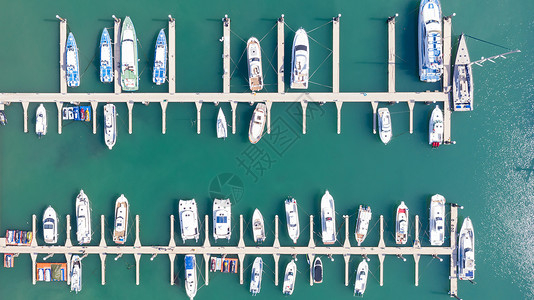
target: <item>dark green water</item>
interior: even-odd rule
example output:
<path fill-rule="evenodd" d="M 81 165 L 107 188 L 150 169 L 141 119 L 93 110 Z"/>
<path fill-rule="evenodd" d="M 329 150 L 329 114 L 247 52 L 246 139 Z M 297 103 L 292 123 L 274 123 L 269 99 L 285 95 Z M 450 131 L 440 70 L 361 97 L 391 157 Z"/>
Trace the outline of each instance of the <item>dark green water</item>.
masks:
<path fill-rule="evenodd" d="M 352 244 L 356 209 L 360 203 L 373 206 L 372 228 L 364 246 L 378 244 L 378 215 L 384 215 L 386 244 L 394 245 L 394 209 L 402 199 L 421 220 L 423 245 L 428 245 L 428 198 L 435 193 L 443 194 L 449 201 L 465 205 L 459 217 L 471 216 L 476 231 L 477 285 L 459 282 L 459 295 L 465 299 L 526 299 L 534 297 L 533 179 L 533 60 L 534 2 L 528 1 L 442 1 L 444 15 L 458 13 L 453 19 L 453 48 L 460 33 L 523 51 L 504 60 L 475 67 L 475 112 L 453 114 L 452 135 L 457 145 L 433 150 L 427 144 L 427 124 L 432 107 L 417 103 L 414 113 L 414 133 L 409 135 L 409 112 L 405 104 L 390 105 L 395 137 L 386 147 L 372 133 L 372 112 L 369 104 L 344 104 L 342 114 L 342 134 L 336 134 L 336 106 L 309 104 L 307 134 L 302 136 L 300 104 L 274 104 L 272 111 L 272 134 L 251 148 L 246 133 L 253 108 L 245 104 L 238 107 L 236 134 L 223 141 L 215 139 L 215 119 L 218 108 L 208 103 L 202 107 L 202 134 L 196 135 L 196 112 L 193 104 L 169 104 L 167 111 L 167 134 L 162 136 L 160 104 L 134 106 L 133 134 L 129 136 L 127 106 L 118 104 L 118 142 L 111 152 L 104 146 L 100 106 L 97 135 L 92 134 L 91 124 L 64 122 L 62 135 L 57 135 L 56 105 L 45 105 L 49 114 L 48 134 L 39 141 L 33 132 L 36 104 L 30 105 L 29 134 L 22 133 L 22 106 L 16 103 L 6 108 L 9 124 L 0 129 L 0 232 L 12 228 L 31 229 L 31 214 L 40 217 L 48 205 L 55 206 L 63 230 L 67 213 L 74 216 L 74 198 L 82 187 L 92 202 L 94 245 L 99 241 L 98 215 L 106 215 L 106 236 L 110 245 L 114 202 L 122 192 L 129 198 L 132 215 L 141 215 L 141 242 L 146 245 L 168 244 L 170 214 L 177 214 L 177 199 L 197 198 L 200 215 L 211 214 L 211 198 L 219 189 L 211 183 L 222 174 L 230 174 L 241 181 L 233 191 L 233 224 L 238 225 L 238 214 L 244 214 L 247 226 L 254 208 L 259 207 L 267 221 L 267 244 L 273 243 L 274 215 L 283 216 L 283 201 L 289 194 L 299 201 L 302 234 L 298 245 L 306 245 L 309 237 L 308 214 L 319 216 L 320 198 L 327 188 L 335 198 L 338 215 L 349 214 Z M 397 91 L 439 90 L 439 84 L 419 83 L 417 73 L 416 32 L 418 1 L 270 1 L 266 2 L 162 1 L 157 5 L 144 1 L 76 1 L 5 2 L 1 11 L 0 50 L 0 92 L 58 92 L 59 30 L 56 14 L 68 19 L 68 29 L 76 35 L 83 73 L 81 86 L 68 92 L 111 92 L 113 87 L 99 83 L 96 56 L 101 29 L 114 26 L 110 15 L 131 16 L 138 34 L 141 76 L 139 92 L 163 92 L 168 87 L 151 85 L 152 48 L 160 28 L 166 27 L 168 13 L 176 17 L 177 92 L 216 92 L 222 90 L 222 25 L 220 19 L 227 13 L 232 19 L 232 59 L 238 65 L 231 82 L 233 92 L 247 92 L 246 65 L 240 58 L 245 45 L 239 38 L 266 36 L 262 43 L 263 55 L 274 61 L 276 44 L 275 20 L 284 13 L 288 27 L 311 29 L 324 25 L 310 34 L 312 73 L 325 61 L 313 76 L 310 91 L 329 91 L 331 80 L 331 25 L 326 22 L 341 12 L 341 91 L 385 91 L 387 87 L 387 30 L 385 19 L 397 12 Z M 96 255 L 83 260 L 83 290 L 77 298 L 187 298 L 183 286 L 183 257 L 176 258 L 177 286 L 169 286 L 169 259 L 142 257 L 140 286 L 135 286 L 134 258 L 107 259 L 106 286 L 100 285 L 100 261 Z M 419 287 L 414 286 L 413 258 L 407 256 L 407 263 L 390 256 L 385 261 L 384 286 L 379 286 L 378 258 L 371 257 L 366 299 L 449 299 L 448 263 L 425 257 L 421 258 Z M 31 283 L 31 260 L 27 255 L 16 258 L 14 269 L 0 268 L 2 298 L 13 299 L 74 297 L 65 283 Z M 299 256 L 297 281 L 293 299 L 352 297 L 354 274 L 351 270 L 349 287 L 344 286 L 343 258 L 337 256 L 332 263 L 325 256 L 325 283 L 309 287 L 306 258 Z M 241 287 L 238 275 L 210 274 L 210 284 L 199 289 L 196 299 L 228 298 L 249 299 L 248 285 L 253 257 L 245 258 L 245 284 Z M 281 287 L 274 286 L 274 262 L 267 256 L 260 299 L 282 298 Z M 467 40 L 472 60 L 497 54 L 507 50 L 471 38 Z M 263 63 L 267 91 L 276 91 L 276 73 L 267 62 Z M 293 34 L 286 26 L 287 66 Z M 282 245 L 290 245 L 283 220 L 280 224 Z M 235 225 L 230 245 L 237 245 L 238 229 Z M 281 257 L 280 278 L 290 257 Z M 352 256 L 351 267 L 354 271 L 361 258 Z M 252 243 L 250 226 L 246 227 L 246 243 Z M 230 104 L 221 105 L 230 121 Z M 232 184 L 222 187 L 223 194 L 232 191 Z M 134 244 L 132 234 L 126 244 Z M 63 261 L 58 255 L 50 260 Z M 66 238 L 62 230 L 60 242 Z"/>

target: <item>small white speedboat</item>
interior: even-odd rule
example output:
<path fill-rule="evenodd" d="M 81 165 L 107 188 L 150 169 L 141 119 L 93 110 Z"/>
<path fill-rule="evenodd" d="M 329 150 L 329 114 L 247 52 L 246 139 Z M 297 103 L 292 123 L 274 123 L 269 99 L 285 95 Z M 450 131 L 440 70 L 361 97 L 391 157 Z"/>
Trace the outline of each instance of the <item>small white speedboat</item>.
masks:
<path fill-rule="evenodd" d="M 429 227 L 430 225 L 430 239 L 431 245 L 436 245 L 440 246 L 444 243 L 445 229 L 445 204 L 446 200 L 442 195 L 436 194 L 431 197 L 430 210 Z"/>
<path fill-rule="evenodd" d="M 218 114 L 216 127 L 217 133 L 217 137 L 225 139 L 227 136 L 227 124 L 225 116 L 223 111 L 222 108 L 220 108 Z"/>
<path fill-rule="evenodd" d="M 40 137 L 46 135 L 47 131 L 47 115 L 46 110 L 43 104 L 40 104 L 36 112 L 36 125 L 35 130 L 36 134 Z"/>
<path fill-rule="evenodd" d="M 213 235 L 215 240 L 220 239 L 225 239 L 230 240 L 231 234 L 231 204 L 230 199 L 214 199 L 213 206 Z"/>
<path fill-rule="evenodd" d="M 197 290 L 197 285 L 196 264 L 196 260 L 195 255 L 186 255 L 184 260 L 185 262 L 185 286 L 186 292 L 188 296 L 191 300 L 195 297 Z"/>
<path fill-rule="evenodd" d="M 321 213 L 322 235 L 322 239 L 323 243 L 327 245 L 335 243 L 336 239 L 336 231 L 335 212 L 334 199 L 330 194 L 328 189 L 323 196 L 321 202 Z"/>
<path fill-rule="evenodd" d="M 195 239 L 198 243 L 199 235 L 200 235 L 198 227 L 198 214 L 197 205 L 195 199 L 190 200 L 179 200 L 179 216 L 181 228 L 181 237 L 184 242 L 189 239 Z"/>
<path fill-rule="evenodd" d="M 469 217 L 465 218 L 461 228 L 459 236 L 458 249 L 458 278 L 461 280 L 474 280 L 475 274 L 475 248 L 474 244 L 475 242 L 474 231 L 472 223 Z"/>
<path fill-rule="evenodd" d="M 257 243 L 263 242 L 266 238 L 265 233 L 264 219 L 261 213 L 258 209 L 255 209 L 252 219 L 253 233 L 254 242 Z"/>
<path fill-rule="evenodd" d="M 297 271 L 297 268 L 295 263 L 293 259 L 288 264 L 286 268 L 284 279 L 283 288 L 283 294 L 287 295 L 291 295 L 293 293 L 294 289 Z"/>
<path fill-rule="evenodd" d="M 104 107 L 104 130 L 105 142 L 109 149 L 112 149 L 116 142 L 117 135 L 116 116 L 116 112 L 114 104 L 106 104 Z"/>
<path fill-rule="evenodd" d="M 371 208 L 368 206 L 364 206 L 360 205 L 359 207 L 355 233 L 355 237 L 359 247 L 364 240 L 365 240 L 368 230 L 369 225 L 372 215 Z"/>
<path fill-rule="evenodd" d="M 254 296 L 260 293 L 263 269 L 263 262 L 261 257 L 256 257 L 253 264 L 251 274 L 250 291 L 252 294 Z"/>
<path fill-rule="evenodd" d="M 444 130 L 443 123 L 443 114 L 441 110 L 437 104 L 432 112 L 429 123 L 429 144 L 434 148 L 439 147 L 443 142 L 443 134 Z"/>
<path fill-rule="evenodd" d="M 254 111 L 250 122 L 249 131 L 249 139 L 252 144 L 256 144 L 261 138 L 263 134 L 264 129 L 266 120 L 267 106 L 263 103 L 258 103 Z"/>
<path fill-rule="evenodd" d="M 387 145 L 390 141 L 392 137 L 392 127 L 390 113 L 388 109 L 389 108 L 379 108 L 378 111 L 378 119 L 379 135 L 382 142 Z"/>
<path fill-rule="evenodd" d="M 363 296 L 364 292 L 365 292 L 368 274 L 368 264 L 366 260 L 365 259 L 358 265 L 356 278 L 355 283 L 354 294 L 358 296 Z"/>
<path fill-rule="evenodd" d="M 396 244 L 406 244 L 407 240 L 408 232 L 408 222 L 409 210 L 407 206 L 405 204 L 403 200 L 399 206 L 398 206 L 396 214 Z"/>
<path fill-rule="evenodd" d="M 45 243 L 51 244 L 55 244 L 57 241 L 57 226 L 58 222 L 57 215 L 54 209 L 50 206 L 48 206 L 48 207 L 45 211 L 43 217 L 43 231 L 44 239 Z"/>
<path fill-rule="evenodd" d="M 71 291 L 75 291 L 77 294 L 82 288 L 82 265 L 80 257 L 77 255 L 73 255 L 72 258 L 71 263 L 70 284 Z"/>
<path fill-rule="evenodd" d="M 308 89 L 309 69 L 309 48 L 308 35 L 304 29 L 301 28 L 296 31 L 293 43 L 292 52 L 292 59 L 291 82 L 290 87 L 293 89 Z"/>
<path fill-rule="evenodd" d="M 79 244 L 81 245 L 85 244 L 90 243 L 92 235 L 91 223 L 90 206 L 89 199 L 82 189 L 76 199 L 76 207 L 77 229 L 77 239 Z"/>
<path fill-rule="evenodd" d="M 320 257 L 316 257 L 313 264 L 312 274 L 314 283 L 322 283 L 323 279 L 323 265 L 321 260 Z"/>
<path fill-rule="evenodd" d="M 128 222 L 129 210 L 129 203 L 126 197 L 122 194 L 116 201 L 115 210 L 115 218 L 113 236 L 113 241 L 118 244 L 124 244 L 127 239 Z"/>
<path fill-rule="evenodd" d="M 255 37 L 251 37 L 247 42 L 247 57 L 248 65 L 249 85 L 252 92 L 260 91 L 263 87 L 262 63 L 261 58 L 261 49 L 259 41 Z"/>
<path fill-rule="evenodd" d="M 298 213 L 298 209 L 296 200 L 293 198 L 289 199 L 285 199 L 285 207 L 288 233 L 290 237 L 293 241 L 296 244 L 300 234 L 299 218 Z"/>

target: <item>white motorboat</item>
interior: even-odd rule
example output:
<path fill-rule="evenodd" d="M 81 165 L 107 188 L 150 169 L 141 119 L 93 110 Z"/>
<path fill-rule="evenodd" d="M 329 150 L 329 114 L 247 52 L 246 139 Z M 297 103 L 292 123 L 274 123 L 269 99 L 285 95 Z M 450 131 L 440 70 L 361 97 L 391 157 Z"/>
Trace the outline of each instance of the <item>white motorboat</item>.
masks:
<path fill-rule="evenodd" d="M 287 295 L 291 295 L 293 293 L 294 289 L 297 271 L 297 268 L 295 263 L 293 259 L 288 264 L 286 268 L 284 279 L 283 288 L 283 294 Z"/>
<path fill-rule="evenodd" d="M 366 260 L 365 259 L 358 265 L 356 279 L 355 281 L 354 294 L 358 296 L 363 296 L 364 292 L 365 292 L 368 274 L 368 264 Z"/>
<path fill-rule="evenodd" d="M 45 243 L 51 244 L 55 244 L 57 241 L 57 228 L 58 220 L 57 215 L 54 209 L 50 206 L 48 206 L 48 207 L 45 211 L 43 217 L 43 231 L 44 239 Z"/>
<path fill-rule="evenodd" d="M 230 199 L 214 199 L 213 204 L 213 235 L 215 240 L 220 239 L 225 239 L 230 240 L 231 234 L 231 204 Z"/>
<path fill-rule="evenodd" d="M 181 228 L 181 237 L 184 242 L 189 239 L 195 239 L 197 242 L 199 238 L 198 219 L 198 214 L 196 201 L 193 199 L 191 200 L 179 200 L 179 216 Z"/>
<path fill-rule="evenodd" d="M 36 134 L 40 137 L 46 135 L 47 131 L 47 115 L 46 110 L 43 104 L 40 104 L 36 112 L 36 125 L 35 130 Z"/>
<path fill-rule="evenodd" d="M 320 257 L 316 257 L 313 264 L 312 274 L 314 283 L 322 283 L 323 281 L 323 265 L 321 260 Z"/>
<path fill-rule="evenodd" d="M 217 137 L 225 139 L 227 136 L 227 122 L 223 111 L 222 108 L 220 108 L 218 114 L 216 127 L 217 133 Z"/>
<path fill-rule="evenodd" d="M 124 91 L 134 91 L 138 90 L 139 86 L 138 52 L 137 45 L 137 39 L 135 29 L 131 20 L 127 15 L 122 25 L 121 34 L 121 86 Z"/>
<path fill-rule="evenodd" d="M 431 245 L 436 245 L 440 246 L 444 243 L 445 229 L 445 204 L 446 200 L 442 195 L 436 194 L 431 197 L 430 208 L 430 216 L 429 220 L 430 232 L 430 239 Z"/>
<path fill-rule="evenodd" d="M 111 150 L 115 144 L 117 135 L 116 118 L 116 112 L 114 104 L 106 104 L 104 107 L 104 130 L 105 142 L 109 149 Z"/>
<path fill-rule="evenodd" d="M 299 218 L 298 213 L 298 209 L 296 200 L 293 198 L 289 199 L 285 199 L 285 207 L 288 233 L 290 237 L 293 241 L 296 244 L 300 234 Z"/>
<path fill-rule="evenodd" d="M 421 81 L 430 82 L 436 82 L 440 80 L 443 71 L 442 18 L 441 6 L 439 0 L 421 0 L 419 12 L 418 39 L 419 63 L 419 73 Z"/>
<path fill-rule="evenodd" d="M 334 244 L 336 240 L 336 231 L 335 212 L 334 199 L 330 194 L 328 189 L 323 196 L 321 202 L 321 213 L 322 235 L 322 240 L 324 244 Z"/>
<path fill-rule="evenodd" d="M 76 207 L 77 229 L 77 239 L 79 244 L 81 245 L 85 244 L 90 243 L 92 235 L 91 223 L 90 206 L 89 199 L 82 189 L 76 199 Z"/>
<path fill-rule="evenodd" d="M 252 219 L 253 233 L 254 242 L 256 243 L 260 243 L 264 241 L 266 237 L 265 234 L 265 230 L 264 221 L 263 217 L 261 213 L 258 209 L 255 209 Z"/>
<path fill-rule="evenodd" d="M 378 111 L 378 116 L 379 134 L 380 138 L 383 143 L 387 145 L 390 141 L 392 137 L 392 126 L 390 113 L 388 109 L 389 108 L 379 108 Z"/>
<path fill-rule="evenodd" d="M 250 291 L 252 294 L 254 296 L 260 293 L 263 269 L 263 262 L 261 257 L 256 257 L 253 264 L 251 274 Z"/>
<path fill-rule="evenodd" d="M 475 276 L 475 248 L 474 244 L 475 242 L 474 231 L 472 223 L 469 217 L 465 218 L 461 228 L 459 236 L 458 249 L 458 278 L 461 280 L 474 280 Z"/>
<path fill-rule="evenodd" d="M 77 293 L 81 291 L 82 287 L 82 265 L 80 257 L 77 255 L 73 255 L 72 258 L 71 263 L 70 284 L 71 291 L 73 291 Z"/>
<path fill-rule="evenodd" d="M 122 194 L 116 201 L 115 210 L 115 218 L 113 236 L 113 241 L 118 244 L 124 244 L 127 239 L 128 222 L 129 212 L 129 203 L 126 197 Z"/>
<path fill-rule="evenodd" d="M 407 240 L 408 232 L 408 224 L 409 210 L 407 206 L 405 204 L 403 200 L 399 206 L 398 206 L 396 214 L 396 244 L 406 244 Z"/>
<path fill-rule="evenodd" d="M 195 255 L 186 255 L 184 261 L 185 259 L 185 286 L 186 292 L 188 296 L 191 300 L 195 297 L 197 290 L 197 283 L 196 264 L 196 260 Z"/>
<path fill-rule="evenodd" d="M 441 110 L 437 104 L 432 112 L 429 123 L 429 144 L 434 148 L 439 147 L 443 142 L 443 133 L 444 129 L 443 124 L 443 114 Z"/>
<path fill-rule="evenodd" d="M 364 206 L 360 205 L 359 207 L 355 233 L 355 237 L 359 247 L 364 240 L 365 240 L 368 230 L 369 225 L 372 215 L 371 209 L 370 206 Z"/>
<path fill-rule="evenodd" d="M 473 82 L 472 65 L 465 39 L 465 35 L 462 33 L 459 39 L 454 69 L 452 84 L 453 107 L 454 111 L 469 111 L 473 110 L 473 97 L 474 91 Z"/>
<path fill-rule="evenodd" d="M 254 111 L 250 122 L 249 131 L 249 139 L 252 144 L 256 144 L 260 140 L 263 135 L 266 119 L 266 105 L 263 103 L 258 103 Z"/>
<path fill-rule="evenodd" d="M 292 61 L 291 82 L 290 87 L 293 89 L 308 89 L 309 69 L 309 46 L 308 35 L 304 29 L 301 28 L 296 31 L 293 43 L 292 52 Z"/>
<path fill-rule="evenodd" d="M 247 42 L 247 57 L 248 65 L 249 85 L 252 92 L 260 91 L 263 87 L 262 63 L 261 58 L 261 49 L 259 41 L 255 37 L 251 37 Z"/>

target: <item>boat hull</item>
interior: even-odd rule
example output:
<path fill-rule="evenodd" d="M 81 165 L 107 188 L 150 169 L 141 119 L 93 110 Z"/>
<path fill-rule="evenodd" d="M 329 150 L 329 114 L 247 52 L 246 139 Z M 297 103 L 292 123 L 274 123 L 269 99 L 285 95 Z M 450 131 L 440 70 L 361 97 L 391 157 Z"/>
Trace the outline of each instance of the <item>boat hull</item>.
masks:
<path fill-rule="evenodd" d="M 227 122 L 223 111 L 222 108 L 220 108 L 218 114 L 216 126 L 217 136 L 219 138 L 223 138 L 224 140 L 227 136 Z"/>
<path fill-rule="evenodd" d="M 230 199 L 214 199 L 213 206 L 213 235 L 215 240 L 220 239 L 225 239 L 230 240 L 231 236 L 231 204 Z"/>
<path fill-rule="evenodd" d="M 47 115 L 46 110 L 43 104 L 40 104 L 36 112 L 36 126 L 35 131 L 38 136 L 42 136 L 46 135 L 47 131 Z"/>
<path fill-rule="evenodd" d="M 115 144 L 117 136 L 116 119 L 116 112 L 114 104 L 106 104 L 104 107 L 104 131 L 105 143 L 109 150 L 111 150 Z"/>
<path fill-rule="evenodd" d="M 192 299 L 195 297 L 197 290 L 197 284 L 196 263 L 196 259 L 194 255 L 186 255 L 184 260 L 185 264 L 185 286 L 186 292 L 189 298 Z"/>
<path fill-rule="evenodd" d="M 465 218 L 461 228 L 459 236 L 458 249 L 458 278 L 461 280 L 475 280 L 475 245 L 474 247 L 475 242 L 474 231 L 472 223 L 469 217 Z"/>
<path fill-rule="evenodd" d="M 445 232 L 445 205 L 446 199 L 441 195 L 437 194 L 432 196 L 430 206 L 430 216 L 429 221 L 430 235 L 430 239 L 431 245 L 437 246 L 441 246 L 444 242 Z"/>
<path fill-rule="evenodd" d="M 252 144 L 256 144 L 262 138 L 266 120 L 266 105 L 263 103 L 258 103 L 254 111 L 250 122 L 249 131 L 249 140 Z"/>
<path fill-rule="evenodd" d="M 366 289 L 366 286 L 368 274 L 368 265 L 367 263 L 364 259 L 358 266 L 357 270 L 357 274 L 356 276 L 354 294 L 358 296 L 363 296 L 364 293 Z"/>
<path fill-rule="evenodd" d="M 57 241 L 57 224 L 58 222 L 57 215 L 54 209 L 50 206 L 45 210 L 43 217 L 43 234 L 45 243 L 51 244 L 55 244 Z"/>
<path fill-rule="evenodd" d="M 293 89 L 308 89 L 309 69 L 309 46 L 308 35 L 304 29 L 300 28 L 295 34 L 292 50 L 291 78 L 291 82 L 290 87 Z"/>
<path fill-rule="evenodd" d="M 266 237 L 265 234 L 265 230 L 264 219 L 261 213 L 258 209 L 255 209 L 252 220 L 254 242 L 256 243 L 260 243 L 264 241 Z"/>
<path fill-rule="evenodd" d="M 443 72 L 443 60 L 442 29 L 442 19 L 441 6 L 438 0 L 421 0 L 419 12 L 418 38 L 419 62 L 419 70 L 420 80 L 426 82 L 436 82 L 440 80 Z"/>
<path fill-rule="evenodd" d="M 318 257 L 316 257 L 316 258 L 313 265 L 313 277 L 314 283 L 322 283 L 323 281 L 323 265 L 321 259 Z"/>
<path fill-rule="evenodd" d="M 257 295 L 261 290 L 261 285 L 263 269 L 263 261 L 261 257 L 256 257 L 253 264 L 251 274 L 251 278 L 250 287 L 249 289 L 253 296 Z"/>
<path fill-rule="evenodd" d="M 407 240 L 408 232 L 408 228 L 409 212 L 408 208 L 403 201 L 402 201 L 400 205 L 398 206 L 396 216 L 396 244 L 406 244 Z"/>
<path fill-rule="evenodd" d="M 379 135 L 380 139 L 383 143 L 387 145 L 391 140 L 392 136 L 392 129 L 391 118 L 389 110 L 386 108 L 379 108 L 378 111 L 378 119 Z"/>
<path fill-rule="evenodd" d="M 294 288 L 296 277 L 297 272 L 297 268 L 295 263 L 293 259 L 288 264 L 286 268 L 284 279 L 283 290 L 283 294 L 288 295 L 292 295 Z"/>
<path fill-rule="evenodd" d="M 86 194 L 81 190 L 76 199 L 76 207 L 77 229 L 77 239 L 79 244 L 81 245 L 85 244 L 90 243 L 92 235 L 91 222 L 91 216 L 90 203 L 88 198 Z"/>
<path fill-rule="evenodd" d="M 113 81 L 113 65 L 112 46 L 111 39 L 108 31 L 105 27 L 101 35 L 100 46 L 100 81 L 104 83 L 109 83 Z"/>
<path fill-rule="evenodd" d="M 116 200 L 115 211 L 115 216 L 113 236 L 113 241 L 118 244 L 123 244 L 127 241 L 128 227 L 129 207 L 129 203 L 127 199 L 123 194 Z"/>
<path fill-rule="evenodd" d="M 300 229 L 298 213 L 298 209 L 296 200 L 293 198 L 285 200 L 285 203 L 286 219 L 289 237 L 293 240 L 294 244 L 295 242 L 296 244 L 300 234 Z"/>
<path fill-rule="evenodd" d="M 80 257 L 77 255 L 73 255 L 71 262 L 70 285 L 71 291 L 73 291 L 76 293 L 80 292 L 82 288 L 82 265 Z"/>
<path fill-rule="evenodd" d="M 439 147 L 443 142 L 443 133 L 444 129 L 443 122 L 443 114 L 441 110 L 437 104 L 432 113 L 429 122 L 429 144 L 434 148 Z"/>
<path fill-rule="evenodd" d="M 261 49 L 259 41 L 255 37 L 251 37 L 247 42 L 247 60 L 249 80 L 249 86 L 252 92 L 260 91 L 263 87 L 262 61 L 261 58 Z"/>
<path fill-rule="evenodd" d="M 334 244 L 336 240 L 336 231 L 335 212 L 334 199 L 327 190 L 322 198 L 321 203 L 321 213 L 322 235 L 322 242 L 327 245 Z"/>
<path fill-rule="evenodd" d="M 474 91 L 473 82 L 472 65 L 470 59 L 468 50 L 465 39 L 465 35 L 462 34 L 459 39 L 457 52 L 454 67 L 452 84 L 453 106 L 453 111 L 469 111 L 473 110 L 473 97 Z"/>
<path fill-rule="evenodd" d="M 131 20 L 127 15 L 122 26 L 121 37 L 121 86 L 123 91 L 137 91 L 139 86 L 139 79 L 138 58 L 137 43 L 136 32 Z"/>
<path fill-rule="evenodd" d="M 200 233 L 198 227 L 198 214 L 197 205 L 195 199 L 190 200 L 179 200 L 179 214 L 181 229 L 181 236 L 183 241 L 185 242 L 190 239 L 195 239 L 195 241 L 198 241 Z"/>
<path fill-rule="evenodd" d="M 153 81 L 156 85 L 160 85 L 164 84 L 167 78 L 166 71 L 167 73 L 167 42 L 165 34 L 164 29 L 161 29 L 158 36 L 155 47 L 154 63 L 153 74 Z"/>
<path fill-rule="evenodd" d="M 365 239 L 367 234 L 369 225 L 372 215 L 371 208 L 368 206 L 364 206 L 360 205 L 358 212 L 358 217 L 356 225 L 355 236 L 357 242 L 359 247 L 362 244 Z"/>
<path fill-rule="evenodd" d="M 67 87 L 78 87 L 80 84 L 80 74 L 79 63 L 78 50 L 76 42 L 72 32 L 70 32 L 67 39 L 66 46 L 66 71 Z"/>

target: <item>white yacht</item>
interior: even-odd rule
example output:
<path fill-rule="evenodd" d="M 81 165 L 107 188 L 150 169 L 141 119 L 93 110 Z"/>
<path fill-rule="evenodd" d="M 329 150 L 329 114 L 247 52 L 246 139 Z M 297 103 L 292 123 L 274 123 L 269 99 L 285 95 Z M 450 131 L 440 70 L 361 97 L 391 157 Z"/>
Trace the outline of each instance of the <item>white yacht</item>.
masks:
<path fill-rule="evenodd" d="M 368 230 L 369 225 L 372 215 L 371 208 L 368 206 L 364 206 L 360 205 L 359 207 L 355 233 L 355 237 L 359 247 L 364 240 L 365 240 Z"/>
<path fill-rule="evenodd" d="M 127 239 L 128 222 L 129 212 L 129 203 L 126 197 L 122 194 L 116 201 L 115 210 L 115 218 L 113 236 L 113 241 L 118 244 L 124 244 Z"/>
<path fill-rule="evenodd" d="M 421 81 L 430 82 L 436 82 L 440 80 L 443 71 L 442 18 L 441 6 L 439 0 L 421 0 L 419 12 L 418 38 L 419 60 L 419 73 Z"/>
<path fill-rule="evenodd" d="M 261 257 L 256 257 L 253 264 L 251 274 L 250 291 L 252 294 L 254 296 L 260 293 L 263 269 L 263 262 Z"/>
<path fill-rule="evenodd" d="M 293 198 L 289 199 L 285 199 L 285 207 L 288 233 L 290 237 L 293 241 L 296 244 L 300 234 L 299 218 L 298 213 L 298 209 L 296 200 Z"/>
<path fill-rule="evenodd" d="M 443 124 L 443 114 L 441 110 L 437 104 L 432 112 L 429 123 L 429 144 L 434 148 L 439 147 L 443 142 L 443 133 L 444 129 Z"/>
<path fill-rule="evenodd" d="M 43 217 L 43 231 L 44 239 L 45 243 L 51 244 L 55 244 L 57 241 L 57 228 L 58 220 L 57 215 L 54 209 L 50 206 L 48 206 L 48 207 L 45 211 Z"/>
<path fill-rule="evenodd" d="M 217 137 L 225 139 L 227 136 L 227 122 L 223 111 L 222 108 L 220 108 L 218 114 L 216 126 L 217 133 Z"/>
<path fill-rule="evenodd" d="M 368 264 L 366 260 L 365 259 L 358 265 L 357 272 L 354 290 L 354 295 L 361 296 L 363 296 L 364 292 L 365 292 L 368 274 Z"/>
<path fill-rule="evenodd" d="M 327 190 L 321 199 L 321 220 L 322 234 L 323 244 L 330 245 L 336 242 L 336 210 L 334 204 L 334 199 Z"/>
<path fill-rule="evenodd" d="M 475 248 L 474 244 L 475 242 L 474 231 L 472 223 L 469 217 L 465 218 L 461 228 L 459 236 L 458 249 L 458 278 L 461 280 L 474 280 L 475 274 L 475 258 L 474 254 Z"/>
<path fill-rule="evenodd" d="M 308 36 L 305 30 L 301 28 L 296 31 L 293 43 L 292 52 L 292 59 L 291 82 L 290 87 L 293 89 L 308 89 L 309 69 L 309 45 Z"/>
<path fill-rule="evenodd" d="M 321 260 L 320 257 L 316 257 L 313 264 L 312 273 L 314 283 L 322 283 L 323 281 L 323 265 Z"/>
<path fill-rule="evenodd" d="M 293 259 L 288 264 L 286 268 L 284 279 L 283 288 L 283 294 L 287 295 L 291 295 L 293 293 L 294 289 L 297 271 L 297 268 L 295 263 Z"/>
<path fill-rule="evenodd" d="M 186 292 L 188 296 L 191 300 L 195 297 L 197 290 L 197 283 L 196 264 L 196 260 L 195 255 L 185 255 L 185 286 Z"/>
<path fill-rule="evenodd" d="M 463 32 L 460 36 L 458 44 L 458 48 L 454 65 L 454 70 L 452 84 L 453 107 L 454 111 L 469 111 L 473 110 L 473 83 L 472 64 L 470 60 L 469 54 L 465 39 Z"/>
<path fill-rule="evenodd" d="M 81 190 L 76 199 L 76 207 L 77 229 L 77 239 L 79 244 L 81 245 L 85 244 L 90 243 L 92 234 L 91 225 L 90 205 L 89 200 L 86 194 Z"/>
<path fill-rule="evenodd" d="M 259 41 L 255 37 L 251 37 L 247 42 L 247 57 L 248 65 L 249 85 L 252 92 L 260 91 L 263 87 L 262 63 L 261 58 L 261 49 Z"/>
<path fill-rule="evenodd" d="M 72 258 L 71 263 L 70 284 L 71 291 L 75 291 L 77 293 L 81 291 L 82 287 L 82 265 L 80 257 L 77 255 L 73 255 Z"/>
<path fill-rule="evenodd" d="M 407 206 L 405 204 L 403 200 L 399 206 L 398 206 L 396 214 L 396 244 L 406 244 L 407 240 L 408 232 L 408 224 L 409 210 Z"/>
<path fill-rule="evenodd" d="M 252 219 L 253 233 L 254 242 L 257 243 L 262 242 L 266 239 L 265 232 L 264 220 L 261 213 L 258 209 L 255 209 Z"/>
<path fill-rule="evenodd" d="M 230 199 L 214 199 L 213 204 L 213 235 L 215 240 L 220 239 L 225 239 L 230 240 L 231 234 L 231 204 Z"/>
<path fill-rule="evenodd" d="M 263 134 L 264 129 L 266 120 L 266 105 L 263 103 L 258 103 L 254 111 L 250 122 L 249 131 L 249 139 L 252 144 L 256 144 L 261 138 Z"/>
<path fill-rule="evenodd" d="M 106 104 L 104 107 L 104 130 L 105 142 L 109 149 L 111 150 L 115 144 L 117 135 L 116 118 L 116 112 L 114 104 Z"/>
<path fill-rule="evenodd" d="M 429 227 L 430 225 L 430 239 L 431 245 L 436 245 L 440 246 L 444 243 L 445 229 L 445 204 L 446 200 L 442 195 L 436 194 L 431 197 Z"/>
<path fill-rule="evenodd" d="M 382 142 L 387 145 L 390 141 L 392 137 L 392 126 L 390 114 L 388 108 L 379 108 L 378 111 L 378 119 L 379 135 Z"/>
<path fill-rule="evenodd" d="M 179 200 L 179 216 L 181 228 L 181 237 L 184 242 L 189 239 L 195 239 L 197 242 L 199 238 L 198 219 L 198 214 L 196 202 L 193 198 L 192 200 Z"/>
<path fill-rule="evenodd" d="M 47 131 L 47 115 L 46 110 L 43 104 L 40 104 L 36 112 L 36 125 L 35 130 L 36 134 L 40 137 L 46 135 Z"/>

